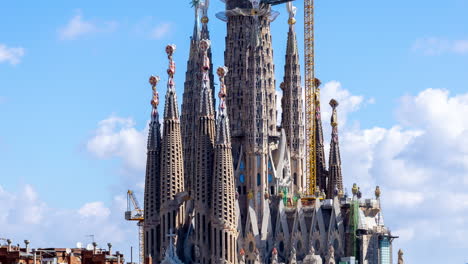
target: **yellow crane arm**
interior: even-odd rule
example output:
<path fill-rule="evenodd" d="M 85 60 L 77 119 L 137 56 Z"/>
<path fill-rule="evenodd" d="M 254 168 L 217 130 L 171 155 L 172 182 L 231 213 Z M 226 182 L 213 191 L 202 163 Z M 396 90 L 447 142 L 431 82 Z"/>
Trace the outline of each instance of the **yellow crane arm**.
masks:
<path fill-rule="evenodd" d="M 314 124 L 314 120 L 316 113 L 317 100 L 315 75 L 314 72 L 314 0 L 304 0 L 304 42 L 305 64 L 305 114 L 306 128 L 305 127 L 306 136 L 306 196 L 310 197 L 314 195 L 316 190 L 317 177 L 316 156 L 316 136 Z"/>

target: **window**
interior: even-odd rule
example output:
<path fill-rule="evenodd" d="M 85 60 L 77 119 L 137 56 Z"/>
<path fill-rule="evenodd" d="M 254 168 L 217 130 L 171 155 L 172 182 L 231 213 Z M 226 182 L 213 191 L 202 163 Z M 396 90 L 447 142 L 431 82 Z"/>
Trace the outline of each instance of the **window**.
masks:
<path fill-rule="evenodd" d="M 240 174 L 239 176 L 239 180 L 242 184 L 243 183 L 245 182 L 245 178 L 244 174 Z"/>
<path fill-rule="evenodd" d="M 261 176 L 259 172 L 257 175 L 257 185 L 258 187 L 261 183 Z"/>
<path fill-rule="evenodd" d="M 380 263 L 383 264 L 391 264 L 390 259 L 391 259 L 390 250 L 390 242 L 388 237 L 384 237 L 380 240 L 379 244 L 380 258 Z"/>

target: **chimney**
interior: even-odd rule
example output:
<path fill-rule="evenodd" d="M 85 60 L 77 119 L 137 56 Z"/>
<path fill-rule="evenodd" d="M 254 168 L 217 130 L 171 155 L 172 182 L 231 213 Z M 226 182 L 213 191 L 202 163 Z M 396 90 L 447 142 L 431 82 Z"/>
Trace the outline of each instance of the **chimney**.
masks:
<path fill-rule="evenodd" d="M 120 256 L 120 252 L 118 251 L 116 251 L 117 259 L 117 264 L 120 264 L 120 260 L 121 260 Z"/>
<path fill-rule="evenodd" d="M 30 248 L 29 247 L 30 241 L 28 240 L 24 240 L 25 246 L 26 255 L 27 254 L 31 253 L 30 252 Z"/>
<path fill-rule="evenodd" d="M 109 243 L 107 243 L 108 247 L 108 253 L 111 257 L 112 253 L 112 245 L 109 241 Z"/>
<path fill-rule="evenodd" d="M 12 248 L 11 249 L 12 240 L 11 239 L 7 239 L 8 247 L 8 252 L 10 252 Z"/>
<path fill-rule="evenodd" d="M 92 243 L 93 247 L 93 255 L 95 255 L 96 254 L 97 244 L 98 243 L 94 242 Z"/>

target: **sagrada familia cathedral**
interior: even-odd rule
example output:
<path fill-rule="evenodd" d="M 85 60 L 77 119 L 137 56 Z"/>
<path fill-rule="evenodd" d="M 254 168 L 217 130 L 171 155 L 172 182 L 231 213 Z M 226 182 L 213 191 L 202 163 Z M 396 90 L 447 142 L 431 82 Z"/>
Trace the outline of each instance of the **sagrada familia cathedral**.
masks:
<path fill-rule="evenodd" d="M 279 86 L 283 91 L 281 117 L 277 116 L 275 71 L 270 24 L 278 14 L 269 5 L 253 0 L 226 0 L 226 11 L 216 14 L 219 18 L 227 23 L 227 35 L 225 39 L 224 67 L 219 67 L 214 74 L 211 57 L 208 10 L 209 1 L 193 1 L 195 12 L 195 21 L 185 79 L 181 114 L 179 114 L 174 77 L 176 67 L 173 58 L 176 46 L 170 45 L 166 48 L 169 60 L 167 89 L 165 97 L 162 130 L 158 111 L 159 97 L 157 89 L 158 77 L 151 76 L 150 80 L 153 90 L 152 109 L 147 146 L 147 162 L 144 201 L 144 255 L 147 263 L 197 263 L 202 264 L 233 263 L 304 263 L 392 263 L 392 242 L 394 237 L 384 223 L 380 205 L 380 189 L 376 187 L 374 199 L 363 199 L 357 185 L 352 186 L 352 196 L 344 192 L 338 133 L 337 100 L 329 101 L 333 112 L 331 119 L 332 131 L 328 163 L 325 156 L 320 104 L 315 115 L 317 186 L 314 200 L 307 202 L 301 198 L 305 191 L 305 136 L 303 92 L 295 27 L 295 8 L 289 3 L 289 28 L 283 79 Z M 215 74 L 219 77 L 219 99 L 215 100 Z"/>

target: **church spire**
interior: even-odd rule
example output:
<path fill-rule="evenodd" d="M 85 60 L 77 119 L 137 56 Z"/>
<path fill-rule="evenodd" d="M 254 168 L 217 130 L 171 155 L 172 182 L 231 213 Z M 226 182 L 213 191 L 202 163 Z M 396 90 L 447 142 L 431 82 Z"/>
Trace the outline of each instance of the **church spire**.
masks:
<path fill-rule="evenodd" d="M 161 232 L 160 237 L 162 241 L 162 247 L 167 248 L 169 242 L 166 236 L 171 229 L 177 233 L 182 225 L 184 220 L 184 206 L 180 198 L 180 194 L 184 191 L 184 178 L 183 159 L 179 117 L 178 116 L 178 107 L 176 98 L 174 77 L 175 71 L 175 63 L 172 57 L 176 45 L 167 45 L 166 50 L 169 61 L 167 89 L 164 114 L 164 118 L 163 135 L 161 151 L 161 192 L 160 196 L 161 204 Z"/>
<path fill-rule="evenodd" d="M 320 192 L 327 189 L 327 182 L 328 172 L 326 169 L 326 164 L 324 146 L 323 132 L 321 116 L 320 99 L 320 84 L 321 84 L 320 80 L 316 78 L 315 80 L 316 94 L 315 92 L 316 100 L 316 115 L 314 120 L 315 124 L 314 124 L 316 136 L 316 153 L 317 183 Z"/>
<path fill-rule="evenodd" d="M 160 243 L 160 239 L 154 239 L 155 234 L 160 230 L 160 198 L 159 200 L 161 180 L 159 170 L 160 172 L 160 157 L 161 139 L 159 118 L 159 114 L 157 109 L 159 102 L 159 97 L 156 86 L 160 79 L 158 76 L 151 76 L 149 80 L 153 91 L 153 97 L 151 101 L 152 108 L 151 119 L 149 126 L 149 130 L 147 146 L 147 157 L 145 181 L 144 206 L 145 221 L 144 224 L 144 236 L 147 238 L 144 251 L 145 253 L 145 258 L 159 255 Z M 153 236 L 153 240 L 149 238 Z"/>
<path fill-rule="evenodd" d="M 173 78 L 176 69 L 175 64 L 172 57 L 174 50 L 175 52 L 176 46 L 174 45 L 168 45 L 166 48 L 166 52 L 168 55 L 169 63 L 169 67 L 167 71 L 168 75 L 167 91 L 166 96 L 164 116 L 165 121 L 169 119 L 176 120 L 178 121 L 179 117 L 178 112 L 178 107 L 176 97 L 175 82 Z"/>
<path fill-rule="evenodd" d="M 295 15 L 296 9 L 290 1 L 287 5 L 289 13 L 289 18 L 288 22 L 289 26 L 284 71 L 285 73 L 283 82 L 280 86 L 283 91 L 282 101 L 281 99 L 282 112 L 281 127 L 285 130 L 288 148 L 291 152 L 291 174 L 297 191 L 302 189 L 305 182 L 303 171 L 304 149 L 304 126 L 303 105 L 300 66 L 299 62 L 300 60 L 297 43 L 295 27 Z"/>
<path fill-rule="evenodd" d="M 190 41 L 190 45 L 189 58 L 187 62 L 187 68 L 185 77 L 182 107 L 181 123 L 184 157 L 185 184 L 187 189 L 191 192 L 194 188 L 193 183 L 194 172 L 196 138 L 195 131 L 198 131 L 198 117 L 202 84 L 202 75 L 200 71 L 203 55 L 199 49 L 199 44 L 202 39 L 209 40 L 208 19 L 207 15 L 209 3 L 208 0 L 203 1 L 199 0 L 192 0 L 192 5 L 195 11 L 194 31 Z M 209 86 L 214 91 L 214 80 L 211 61 L 211 48 L 207 52 L 210 60 L 209 79 Z M 212 111 L 214 112 L 214 106 L 212 106 Z M 214 103 L 214 96 L 211 101 Z M 200 27 L 200 21 L 202 26 Z"/>
<path fill-rule="evenodd" d="M 210 253 L 209 239 L 208 235 L 210 211 L 213 168 L 213 150 L 215 131 L 214 113 L 212 103 L 212 92 L 209 77 L 210 61 L 207 54 L 210 44 L 210 40 L 201 40 L 199 44 L 200 50 L 203 55 L 203 63 L 201 68 L 202 74 L 202 86 L 200 98 L 200 102 L 198 112 L 198 129 L 195 133 L 196 137 L 196 147 L 194 168 L 195 168 L 194 186 L 195 188 L 193 192 L 195 216 L 195 229 L 197 233 L 195 240 L 199 250 L 199 256 L 196 256 L 195 263 L 209 263 Z"/>
<path fill-rule="evenodd" d="M 214 156 L 213 193 L 213 201 L 212 205 L 215 210 L 212 210 L 211 236 L 212 248 L 211 253 L 212 259 L 212 263 L 216 263 L 237 264 L 237 235 L 237 223 L 235 205 L 235 193 L 233 164 L 231 148 L 231 140 L 229 130 L 229 121 L 225 103 L 226 93 L 224 78 L 227 72 L 227 67 L 220 67 L 217 71 L 220 81 L 220 93 L 219 91 L 220 104 L 217 117 L 216 138 Z"/>
<path fill-rule="evenodd" d="M 339 146 L 338 132 L 338 128 L 337 109 L 338 103 L 334 98 L 330 102 L 331 108 L 332 106 L 333 112 L 331 118 L 332 133 L 331 138 L 330 150 L 329 165 L 329 178 L 327 194 L 328 197 L 333 197 L 335 189 L 339 191 L 343 189 L 343 185 L 341 167 L 341 162 Z"/>

